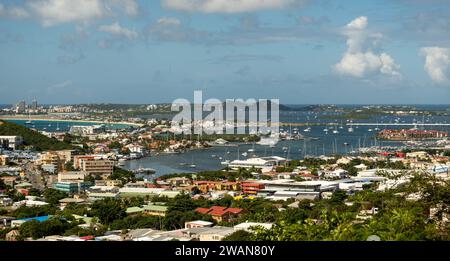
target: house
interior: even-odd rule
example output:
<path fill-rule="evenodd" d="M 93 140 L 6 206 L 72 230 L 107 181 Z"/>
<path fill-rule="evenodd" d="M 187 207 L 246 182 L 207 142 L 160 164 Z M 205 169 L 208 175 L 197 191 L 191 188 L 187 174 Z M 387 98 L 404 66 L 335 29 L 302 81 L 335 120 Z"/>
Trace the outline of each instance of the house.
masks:
<path fill-rule="evenodd" d="M 220 241 L 225 237 L 235 232 L 234 228 L 226 227 L 215 226 L 213 227 L 199 227 L 187 229 L 181 232 L 184 236 L 196 241 Z"/>
<path fill-rule="evenodd" d="M 5 235 L 5 240 L 8 241 L 16 241 L 18 236 L 20 235 L 20 232 L 16 229 L 14 230 L 12 230 Z"/>
<path fill-rule="evenodd" d="M 250 232 L 252 231 L 251 228 L 256 227 L 261 227 L 268 230 L 272 228 L 273 224 L 271 223 L 266 223 L 248 222 L 243 222 L 245 223 L 241 223 L 233 227 L 235 231 L 242 230 L 246 230 L 244 231 Z"/>
<path fill-rule="evenodd" d="M 18 219 L 11 221 L 11 227 L 18 227 L 25 223 L 26 222 L 34 220 L 40 222 L 46 221 L 51 217 L 49 216 L 38 216 L 40 217 L 36 217 L 28 218 Z"/>
<path fill-rule="evenodd" d="M 168 211 L 168 207 L 163 205 L 153 204 L 149 204 L 141 207 L 131 207 L 127 208 L 126 212 L 128 215 L 132 215 L 144 213 L 144 214 L 154 216 L 159 216 L 164 217 Z"/>
<path fill-rule="evenodd" d="M 59 199 L 60 206 L 63 208 L 69 204 L 82 204 L 86 203 L 86 200 L 79 198 L 64 198 L 60 200 Z"/>
<path fill-rule="evenodd" d="M 160 216 L 164 217 L 166 214 L 168 210 L 168 207 L 163 205 L 152 204 L 148 204 L 148 205 L 143 206 L 144 212 L 145 214 L 155 216 Z"/>
<path fill-rule="evenodd" d="M 319 178 L 319 177 L 310 173 L 301 173 L 303 174 L 299 174 L 299 177 L 303 179 L 304 180 L 318 180 Z"/>
<path fill-rule="evenodd" d="M 12 187 L 14 187 L 15 182 L 17 178 L 18 177 L 12 176 L 4 176 L 0 177 L 0 178 L 5 184 L 6 185 Z"/>
<path fill-rule="evenodd" d="M 188 229 L 192 228 L 207 227 L 212 227 L 213 225 L 213 223 L 208 221 L 197 220 L 195 221 L 185 222 L 185 228 Z"/>
<path fill-rule="evenodd" d="M 190 179 L 185 177 L 174 177 L 176 178 L 172 178 L 166 179 L 166 182 L 170 183 L 173 186 L 184 186 L 191 185 L 192 183 Z"/>
<path fill-rule="evenodd" d="M 194 181 L 194 185 L 203 193 L 207 193 L 216 189 L 216 185 L 220 182 L 214 181 Z"/>
<path fill-rule="evenodd" d="M 237 217 L 246 212 L 242 209 L 238 208 L 229 208 L 218 206 L 214 206 L 210 208 L 197 208 L 195 211 L 202 214 L 206 214 L 212 216 L 213 219 L 218 222 L 231 222 L 235 220 Z"/>
<path fill-rule="evenodd" d="M 251 195 L 255 195 L 257 194 L 259 190 L 264 189 L 265 186 L 264 183 L 250 182 L 243 182 L 242 184 L 241 182 L 242 192 L 245 194 Z"/>

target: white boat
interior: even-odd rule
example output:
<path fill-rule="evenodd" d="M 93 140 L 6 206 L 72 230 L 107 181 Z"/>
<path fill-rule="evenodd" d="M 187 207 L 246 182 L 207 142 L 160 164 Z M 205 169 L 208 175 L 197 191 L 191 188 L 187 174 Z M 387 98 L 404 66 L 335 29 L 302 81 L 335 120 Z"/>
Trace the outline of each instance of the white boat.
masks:
<path fill-rule="evenodd" d="M 249 153 L 245 152 L 241 154 L 242 156 L 246 157 L 248 154 Z"/>
<path fill-rule="evenodd" d="M 369 127 L 368 131 L 371 132 L 374 130 L 370 128 Z"/>
<path fill-rule="evenodd" d="M 311 128 L 309 127 L 305 129 L 304 128 L 304 132 L 310 132 L 311 130 Z"/>
<path fill-rule="evenodd" d="M 275 146 L 278 142 L 279 140 L 277 136 L 271 135 L 273 136 L 267 137 L 262 137 L 261 136 L 260 141 L 256 142 L 259 144 L 257 145 L 270 146 Z"/>
<path fill-rule="evenodd" d="M 348 130 L 348 132 L 351 132 L 349 133 L 353 132 L 354 132 L 354 131 L 353 127 L 349 127 Z"/>
<path fill-rule="evenodd" d="M 229 165 L 230 164 L 230 160 L 224 160 L 226 161 L 222 161 L 221 164 L 222 165 Z"/>

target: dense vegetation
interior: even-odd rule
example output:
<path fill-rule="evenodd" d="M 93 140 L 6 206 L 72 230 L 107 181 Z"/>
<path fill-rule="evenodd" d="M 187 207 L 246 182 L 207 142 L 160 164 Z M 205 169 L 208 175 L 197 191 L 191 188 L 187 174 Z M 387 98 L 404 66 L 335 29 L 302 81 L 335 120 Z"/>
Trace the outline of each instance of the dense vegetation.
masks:
<path fill-rule="evenodd" d="M 246 234 L 240 235 L 236 233 L 228 237 L 237 240 L 276 241 L 321 240 L 367 240 L 369 236 L 375 235 L 382 240 L 450 240 L 450 227 L 441 222 L 443 212 L 448 214 L 448 206 L 450 202 L 450 185 L 448 181 L 444 182 L 437 180 L 433 177 L 416 175 L 410 183 L 400 188 L 383 192 L 362 191 L 348 197 L 340 191 L 336 191 L 331 199 L 310 202 L 304 201 L 299 204 L 298 208 L 286 210 L 275 214 L 267 211 L 257 213 L 263 217 L 262 221 L 274 221 L 275 225 L 269 231 L 261 228 L 255 228 L 255 232 L 251 235 Z M 370 210 L 373 206 L 380 210 L 366 220 L 356 218 L 361 210 Z M 421 200 L 406 200 L 404 196 L 412 193 L 421 193 L 423 196 Z M 437 217 L 430 216 L 430 209 L 438 206 L 444 206 L 438 213 Z M 352 205 L 345 205 L 346 198 Z M 255 217 L 248 220 L 256 221 Z"/>
<path fill-rule="evenodd" d="M 0 136 L 3 135 L 18 136 L 22 136 L 24 140 L 24 146 L 32 146 L 34 150 L 40 151 L 53 150 L 76 149 L 70 143 L 64 142 L 59 141 L 53 138 L 48 138 L 47 136 L 43 135 L 38 132 L 17 124 L 0 120 Z"/>

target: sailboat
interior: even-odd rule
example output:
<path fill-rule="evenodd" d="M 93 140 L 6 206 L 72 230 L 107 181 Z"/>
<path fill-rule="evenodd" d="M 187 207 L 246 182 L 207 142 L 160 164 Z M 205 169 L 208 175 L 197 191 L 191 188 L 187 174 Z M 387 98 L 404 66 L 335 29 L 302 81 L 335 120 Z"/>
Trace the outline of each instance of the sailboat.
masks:
<path fill-rule="evenodd" d="M 255 143 L 253 143 L 253 145 L 251 149 L 248 149 L 248 152 L 255 152 Z"/>
<path fill-rule="evenodd" d="M 192 155 L 192 158 L 191 165 L 188 167 L 192 168 L 196 168 L 196 164 L 194 164 L 194 160 Z"/>
<path fill-rule="evenodd" d="M 28 119 L 25 123 L 26 124 L 32 124 L 31 117 L 30 113 Z"/>
<path fill-rule="evenodd" d="M 57 126 L 56 130 L 59 131 L 60 130 L 59 126 L 59 122 L 57 122 Z"/>
<path fill-rule="evenodd" d="M 336 125 L 334 131 L 333 129 L 333 134 L 338 134 L 339 132 L 336 127 Z"/>

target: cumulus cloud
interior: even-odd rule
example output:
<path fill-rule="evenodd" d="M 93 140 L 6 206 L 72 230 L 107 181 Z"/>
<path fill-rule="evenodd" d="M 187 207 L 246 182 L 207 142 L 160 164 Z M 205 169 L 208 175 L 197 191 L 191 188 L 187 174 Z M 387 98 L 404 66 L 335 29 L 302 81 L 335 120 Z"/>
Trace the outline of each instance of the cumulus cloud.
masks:
<path fill-rule="evenodd" d="M 343 33 L 347 38 L 347 49 L 339 63 L 338 63 L 333 66 L 334 71 L 339 74 L 359 78 L 378 74 L 398 77 L 402 75 L 399 73 L 400 66 L 396 64 L 393 58 L 388 54 L 384 52 L 376 52 L 375 50 L 383 36 L 379 33 L 371 33 L 367 30 L 368 24 L 368 19 L 364 15 L 353 20 L 345 26 Z"/>
<path fill-rule="evenodd" d="M 121 14 L 132 16 L 136 15 L 138 12 L 138 3 L 134 0 L 80 0 L 76 1 L 70 0 L 26 0 L 23 5 L 14 5 L 6 6 L 2 5 L 0 9 L 0 15 L 21 19 L 30 18 L 38 20 L 42 25 L 47 27 L 62 23 L 73 22 L 88 21 L 94 19 L 109 17 Z"/>
<path fill-rule="evenodd" d="M 129 39 L 135 39 L 138 37 L 138 33 L 137 32 L 126 28 L 121 26 L 118 22 L 116 22 L 110 25 L 102 25 L 98 27 L 99 31 L 105 32 L 111 34 L 115 36 L 124 37 L 128 38 Z"/>
<path fill-rule="evenodd" d="M 184 25 L 179 19 L 170 17 L 162 17 L 150 26 L 146 31 L 146 36 L 151 40 L 163 41 L 186 42 L 194 42 L 205 41 L 209 38 L 209 34 L 206 32 L 197 30 Z"/>
<path fill-rule="evenodd" d="M 449 80 L 447 74 L 449 73 L 450 57 L 450 48 L 432 47 L 424 47 L 420 49 L 420 55 L 425 56 L 425 62 L 424 69 L 428 74 L 432 81 L 438 84 L 448 84 Z"/>
<path fill-rule="evenodd" d="M 30 16 L 28 12 L 23 7 L 17 6 L 6 6 L 0 3 L 0 16 L 9 18 L 18 19 L 22 19 L 27 18 Z"/>
<path fill-rule="evenodd" d="M 307 0 L 270 0 L 272 1 L 264 0 L 162 0 L 162 6 L 165 8 L 181 11 L 192 12 L 217 13 L 239 13 L 260 11 L 265 10 L 282 9 L 297 6 L 301 6 L 307 2 Z"/>
<path fill-rule="evenodd" d="M 159 19 L 158 19 L 157 23 L 159 24 L 166 25 L 180 25 L 181 23 L 181 21 L 180 20 L 176 18 L 167 17 L 163 17 Z"/>

